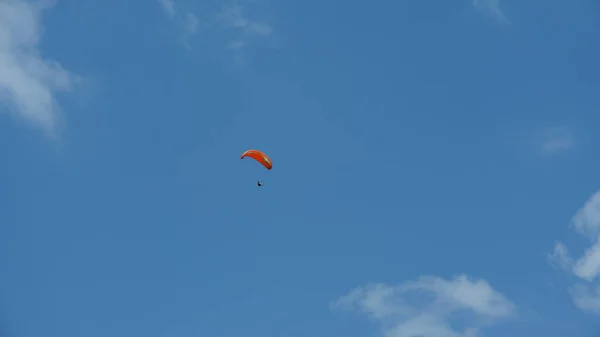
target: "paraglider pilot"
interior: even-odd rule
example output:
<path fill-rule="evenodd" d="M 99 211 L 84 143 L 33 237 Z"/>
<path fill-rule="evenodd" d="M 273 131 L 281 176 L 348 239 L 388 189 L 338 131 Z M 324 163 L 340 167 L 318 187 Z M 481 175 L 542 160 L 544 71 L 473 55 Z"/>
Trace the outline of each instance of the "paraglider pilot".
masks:
<path fill-rule="evenodd" d="M 262 187 L 263 186 L 261 181 L 259 181 L 261 180 L 257 181 L 257 185 L 260 187 Z"/>

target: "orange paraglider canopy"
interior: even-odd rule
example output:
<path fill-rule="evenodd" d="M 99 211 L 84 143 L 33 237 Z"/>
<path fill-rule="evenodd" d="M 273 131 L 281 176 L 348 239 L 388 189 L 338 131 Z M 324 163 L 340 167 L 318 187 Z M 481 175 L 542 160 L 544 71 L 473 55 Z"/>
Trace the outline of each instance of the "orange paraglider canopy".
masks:
<path fill-rule="evenodd" d="M 272 168 L 272 164 L 271 160 L 266 154 L 261 151 L 257 150 L 247 150 L 241 155 L 241 159 L 245 158 L 246 157 L 252 158 L 259 162 L 260 163 L 269 170 L 273 169 Z"/>

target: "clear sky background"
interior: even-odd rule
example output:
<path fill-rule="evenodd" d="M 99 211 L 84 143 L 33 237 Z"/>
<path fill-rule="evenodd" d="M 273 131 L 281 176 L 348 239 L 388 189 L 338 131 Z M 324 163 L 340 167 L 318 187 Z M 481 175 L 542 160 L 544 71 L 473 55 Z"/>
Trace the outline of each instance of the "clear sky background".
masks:
<path fill-rule="evenodd" d="M 4 337 L 380 337 L 600 337 L 600 193 L 600 137 L 600 3 L 590 0 L 404 0 L 386 1 L 280 0 L 158 1 L 88 0 L 27 2 L 23 0 L 0 0 L 0 334 Z M 249 147 L 264 150 L 274 161 L 273 171 L 238 156 Z"/>

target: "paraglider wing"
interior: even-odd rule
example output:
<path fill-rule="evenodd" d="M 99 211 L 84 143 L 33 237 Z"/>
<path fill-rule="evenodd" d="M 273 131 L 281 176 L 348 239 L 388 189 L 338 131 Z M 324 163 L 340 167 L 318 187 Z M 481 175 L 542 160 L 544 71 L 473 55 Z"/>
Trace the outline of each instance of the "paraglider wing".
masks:
<path fill-rule="evenodd" d="M 247 157 L 254 159 L 260 163 L 266 168 L 269 170 L 273 169 L 272 168 L 272 163 L 270 158 L 265 154 L 261 151 L 257 150 L 247 150 L 241 155 L 241 159 L 243 159 Z"/>

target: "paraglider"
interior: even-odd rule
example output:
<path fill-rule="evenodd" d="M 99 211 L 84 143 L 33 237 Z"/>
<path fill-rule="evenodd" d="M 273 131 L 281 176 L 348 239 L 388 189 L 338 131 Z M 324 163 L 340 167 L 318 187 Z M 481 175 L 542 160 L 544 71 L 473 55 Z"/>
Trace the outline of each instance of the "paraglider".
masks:
<path fill-rule="evenodd" d="M 272 168 L 272 164 L 271 160 L 266 154 L 261 151 L 257 150 L 247 150 L 241 155 L 241 159 L 243 159 L 247 157 L 254 159 L 260 163 L 266 168 L 269 170 L 273 169 Z"/>
<path fill-rule="evenodd" d="M 257 161 L 262 165 L 268 170 L 272 170 L 272 162 L 270 158 L 264 153 L 262 151 L 256 150 L 247 150 L 242 154 L 240 158 L 243 159 L 247 157 L 251 158 Z M 261 181 L 257 181 L 257 186 L 262 187 L 263 185 Z"/>

